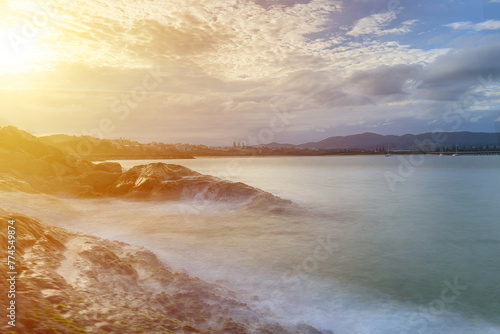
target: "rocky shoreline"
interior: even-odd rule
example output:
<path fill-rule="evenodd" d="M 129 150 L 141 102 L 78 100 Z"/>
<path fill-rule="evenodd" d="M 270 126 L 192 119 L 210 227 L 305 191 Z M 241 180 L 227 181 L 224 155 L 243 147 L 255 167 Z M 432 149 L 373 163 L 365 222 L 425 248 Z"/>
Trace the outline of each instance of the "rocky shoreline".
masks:
<path fill-rule="evenodd" d="M 275 315 L 265 311 L 252 309 L 238 294 L 222 287 L 170 269 L 151 252 L 141 247 L 66 230 L 4 208 L 0 210 L 0 229 L 8 231 L 8 220 L 16 220 L 16 327 L 9 326 L 6 321 L 0 324 L 0 333 L 53 333 L 222 333 L 241 334 L 245 333 L 268 334 L 295 333 L 316 334 L 321 332 L 305 324 L 286 328 L 277 323 Z M 179 165 L 158 163 L 136 166 L 125 172 L 118 163 L 107 162 L 96 164 L 67 155 L 55 147 L 43 143 L 29 133 L 8 126 L 0 129 L 0 191 L 9 193 L 22 192 L 76 198 L 116 198 L 133 201 L 161 201 L 194 200 L 232 202 L 242 207 L 274 210 L 293 205 L 288 201 L 242 183 L 226 181 L 209 175 L 204 175 Z M 1 254 L 7 254 L 8 237 L 6 233 L 0 233 Z M 9 291 L 8 280 L 1 279 L 0 291 Z M 0 272 L 8 273 L 6 261 L 0 261 Z M 2 298 L 2 309 L 6 310 L 9 300 Z M 251 297 L 257 303 L 258 297 Z"/>
<path fill-rule="evenodd" d="M 292 203 L 261 190 L 239 182 L 232 182 L 208 175 L 204 175 L 183 166 L 172 164 L 158 163 L 136 166 L 125 172 L 119 163 L 110 162 L 94 163 L 64 153 L 54 146 L 48 145 L 26 132 L 8 126 L 0 129 L 0 191 L 16 191 L 82 198 L 96 198 L 109 197 L 136 200 L 158 201 L 187 199 L 237 202 L 250 207 L 268 208 L 272 210 Z"/>
<path fill-rule="evenodd" d="M 151 252 L 139 246 L 133 246 L 122 242 L 105 240 L 94 236 L 71 232 L 61 228 L 52 226 L 24 216 L 3 211 L 0 215 L 0 228 L 6 231 L 8 219 L 15 219 L 17 228 L 17 262 L 18 280 L 16 301 L 18 306 L 16 327 L 7 326 L 4 322 L 0 327 L 2 333 L 196 333 L 304 333 L 315 334 L 320 332 L 310 326 L 302 325 L 295 328 L 286 328 L 270 320 L 272 315 L 257 312 L 239 300 L 238 295 L 217 285 L 208 283 L 186 274 L 172 271 Z M 7 280 L 0 280 L 0 290 L 7 291 Z M 2 251 L 7 243 L 5 235 L 1 234 Z M 6 266 L 2 261 L 0 271 L 7 272 Z"/>

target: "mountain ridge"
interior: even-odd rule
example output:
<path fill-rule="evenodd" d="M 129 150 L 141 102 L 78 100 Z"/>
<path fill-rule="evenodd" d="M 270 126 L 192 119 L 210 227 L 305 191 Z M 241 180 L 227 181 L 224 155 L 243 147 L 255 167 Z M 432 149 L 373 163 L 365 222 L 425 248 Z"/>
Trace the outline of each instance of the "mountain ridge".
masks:
<path fill-rule="evenodd" d="M 276 148 L 283 147 L 289 147 L 305 149 L 368 149 L 373 150 L 382 147 L 392 149 L 423 149 L 424 146 L 445 147 L 464 146 L 500 146 L 500 132 L 481 132 L 461 131 L 459 132 L 429 132 L 418 134 L 390 135 L 385 135 L 369 132 L 358 134 L 343 136 L 332 136 L 316 142 L 308 142 L 296 145 L 290 144 L 282 144 L 275 142 L 268 144 L 258 145 L 262 147 Z"/>

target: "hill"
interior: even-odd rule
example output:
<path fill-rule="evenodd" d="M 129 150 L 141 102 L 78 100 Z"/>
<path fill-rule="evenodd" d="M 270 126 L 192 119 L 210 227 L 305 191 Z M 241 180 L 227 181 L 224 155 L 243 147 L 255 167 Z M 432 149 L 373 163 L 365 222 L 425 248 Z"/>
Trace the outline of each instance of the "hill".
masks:
<path fill-rule="evenodd" d="M 425 133 L 416 135 L 412 134 L 407 134 L 399 136 L 395 135 L 383 135 L 367 132 L 365 133 L 346 136 L 336 136 L 327 138 L 317 142 L 310 142 L 294 146 L 298 148 L 321 149 L 363 149 L 374 150 L 381 147 L 393 150 L 402 149 L 400 150 L 411 149 L 422 150 L 422 145 L 428 146 L 454 148 L 456 144 L 460 147 L 482 147 L 489 146 L 491 147 L 500 146 L 500 133 L 457 132 Z"/>
<path fill-rule="evenodd" d="M 93 161 L 106 160 L 145 159 L 192 159 L 193 157 L 185 152 L 181 152 L 175 145 L 154 142 L 145 144 L 126 139 L 102 139 L 89 136 L 72 136 L 61 134 L 40 137 L 39 140 L 43 143 L 54 146 L 67 153 L 80 158 Z"/>
<path fill-rule="evenodd" d="M 94 164 L 84 160 L 79 160 L 54 146 L 41 141 L 36 137 L 24 131 L 18 129 L 12 126 L 0 127 L 0 173 L 8 173 L 25 179 L 30 178 L 44 178 L 46 179 L 59 178 L 63 176 L 76 176 L 91 170 Z"/>

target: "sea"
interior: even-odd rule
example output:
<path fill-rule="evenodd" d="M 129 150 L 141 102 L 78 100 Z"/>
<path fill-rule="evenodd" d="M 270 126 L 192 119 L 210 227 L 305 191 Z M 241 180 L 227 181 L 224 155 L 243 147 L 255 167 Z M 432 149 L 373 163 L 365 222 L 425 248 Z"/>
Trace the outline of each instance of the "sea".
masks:
<path fill-rule="evenodd" d="M 44 195 L 1 193 L 0 198 L 3 207 L 37 217 L 45 222 L 73 230 L 143 246 L 152 251 L 169 267 L 231 289 L 251 307 L 283 324 L 309 324 L 326 333 L 345 334 L 378 333 L 382 334 L 435 333 L 500 333 L 500 156 L 372 156 L 278 157 L 205 157 L 192 160 L 165 160 L 160 162 L 182 165 L 204 174 L 210 174 L 226 180 L 242 182 L 293 202 L 292 206 L 283 210 L 250 209 L 235 202 L 190 199 L 172 202 L 136 202 L 113 199 L 70 199 Z M 128 161 L 119 161 L 125 169 L 159 160 Z"/>

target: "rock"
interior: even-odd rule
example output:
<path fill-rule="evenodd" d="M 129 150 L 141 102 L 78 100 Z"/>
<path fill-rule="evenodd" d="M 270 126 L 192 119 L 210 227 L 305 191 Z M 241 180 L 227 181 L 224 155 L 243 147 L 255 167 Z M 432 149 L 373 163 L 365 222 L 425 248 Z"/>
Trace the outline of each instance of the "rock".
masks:
<path fill-rule="evenodd" d="M 26 178 L 26 181 L 35 189 L 43 193 L 50 193 L 52 192 L 50 184 L 48 181 L 36 176 L 30 176 Z"/>
<path fill-rule="evenodd" d="M 201 174 L 183 166 L 171 164 L 157 163 L 136 166 L 121 175 L 117 182 L 108 189 L 110 195 L 144 199 L 165 200 L 196 199 L 202 200 L 225 201 L 236 201 L 242 203 L 246 203 L 255 202 L 255 206 L 259 207 L 263 207 L 271 205 L 287 205 L 292 203 L 288 200 L 284 200 L 271 194 L 240 182 L 233 182 L 220 179 L 216 177 Z"/>
<path fill-rule="evenodd" d="M 171 181 L 180 180 L 186 177 L 199 176 L 200 174 L 188 168 L 179 165 L 159 163 L 151 163 L 153 164 L 135 166 L 122 175 L 111 189 L 111 193 L 114 195 L 125 195 L 137 197 L 149 197 L 153 194 L 161 192 L 164 182 Z M 177 187 L 177 189 L 171 189 L 171 196 L 175 191 L 175 198 L 179 197 L 182 187 Z"/>
<path fill-rule="evenodd" d="M 105 247 L 92 245 L 90 244 L 80 251 L 79 255 L 87 259 L 98 266 L 104 267 L 109 271 L 113 271 L 121 275 L 127 276 L 133 280 L 137 280 L 138 274 L 131 264 L 121 260 L 117 255 Z"/>
<path fill-rule="evenodd" d="M 59 290 L 53 289 L 43 289 L 45 290 L 41 290 L 43 297 L 53 304 L 60 304 L 66 302 L 68 298 L 69 297 Z"/>
<path fill-rule="evenodd" d="M 5 149 L 10 152 L 21 152 L 28 155 L 39 158 L 51 154 L 61 154 L 62 152 L 58 149 L 50 145 L 47 145 L 38 140 L 38 138 L 24 131 L 18 129 L 12 126 L 6 126 L 0 129 L 0 147 Z"/>
<path fill-rule="evenodd" d="M 246 304 L 236 299 L 238 295 L 221 287 L 190 276 L 185 273 L 174 273 L 152 253 L 144 248 L 73 232 L 45 224 L 24 216 L 8 213 L 0 209 L 0 230 L 7 230 L 8 219 L 15 218 L 18 235 L 17 244 L 19 250 L 16 256 L 24 268 L 19 280 L 16 301 L 20 306 L 16 315 L 16 330 L 20 333 L 95 333 L 103 331 L 115 334 L 121 334 L 142 332 L 147 333 L 245 333 L 294 334 L 301 333 L 315 334 L 322 333 L 307 325 L 288 330 L 276 324 L 268 324 L 260 312 L 253 310 Z M 0 290 L 8 291 L 8 280 L 0 280 Z M 7 245 L 7 236 L 4 232 L 0 236 L 0 245 Z M 12 328 L 0 323 L 0 333 L 6 333 Z"/>
<path fill-rule="evenodd" d="M 36 158 L 27 154 L 23 152 L 12 152 L 0 155 L 0 171 L 8 172 L 20 176 L 36 175 L 41 177 L 45 177 L 55 175 L 50 163 L 41 159 Z"/>
<path fill-rule="evenodd" d="M 102 193 L 106 192 L 109 187 L 117 181 L 120 177 L 120 173 L 113 173 L 101 171 L 94 171 L 82 175 L 78 177 L 80 184 L 84 185 L 88 185 L 93 187 L 95 191 Z"/>
<path fill-rule="evenodd" d="M 15 191 L 19 191 L 31 193 L 36 193 L 37 191 L 27 182 L 18 179 L 10 175 L 1 173 L 3 174 L 0 174 L 0 191 L 6 191 L 10 192 Z"/>
<path fill-rule="evenodd" d="M 28 133 L 11 126 L 0 128 L 0 172 L 5 172 L 11 174 L 20 179 L 24 179 L 31 176 L 35 176 L 48 181 L 55 177 L 59 178 L 71 175 L 76 176 L 93 171 L 94 164 L 85 160 L 80 160 L 72 155 L 61 150 L 51 145 L 44 143 L 37 138 Z"/>
<path fill-rule="evenodd" d="M 90 172 L 96 169 L 94 163 L 91 162 L 86 160 L 81 160 L 76 162 L 76 168 L 79 174 L 82 174 Z M 120 172 L 118 173 L 121 173 L 121 169 Z"/>
<path fill-rule="evenodd" d="M 99 323 L 95 325 L 100 331 L 111 332 L 115 329 L 111 324 L 107 323 Z"/>
<path fill-rule="evenodd" d="M 94 170 L 95 171 L 102 171 L 112 173 L 122 173 L 122 167 L 119 163 L 115 162 L 105 162 L 95 165 Z"/>

